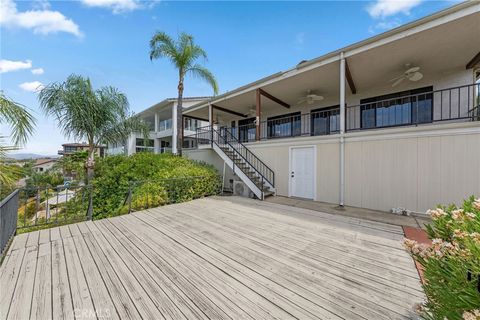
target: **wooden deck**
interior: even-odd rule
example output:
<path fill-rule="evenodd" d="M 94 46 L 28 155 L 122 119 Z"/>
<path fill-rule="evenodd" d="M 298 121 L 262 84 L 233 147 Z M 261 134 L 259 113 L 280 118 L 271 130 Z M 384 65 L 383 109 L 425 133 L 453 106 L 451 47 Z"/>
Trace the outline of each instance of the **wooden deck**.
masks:
<path fill-rule="evenodd" d="M 186 203 L 162 207 L 119 217 L 70 225 L 21 235 L 16 237 L 0 270 L 1 284 L 0 319 L 45 319 L 49 318 L 84 319 L 290 319 L 411 319 L 413 305 L 424 298 L 413 262 L 401 246 L 403 235 L 400 227 L 381 223 L 331 215 L 298 208 L 240 198 L 231 197 L 201 199 Z"/>

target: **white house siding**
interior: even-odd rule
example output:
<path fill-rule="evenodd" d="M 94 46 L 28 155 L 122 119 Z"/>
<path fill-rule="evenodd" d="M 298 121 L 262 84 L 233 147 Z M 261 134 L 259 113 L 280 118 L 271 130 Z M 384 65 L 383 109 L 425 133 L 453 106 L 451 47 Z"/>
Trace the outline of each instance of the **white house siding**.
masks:
<path fill-rule="evenodd" d="M 473 194 L 480 195 L 480 128 L 479 123 L 469 123 L 439 125 L 358 132 L 346 135 L 345 158 L 345 205 L 388 211 L 395 207 L 402 207 L 418 212 L 423 212 L 441 203 L 460 203 L 465 198 Z M 250 149 L 275 172 L 276 190 L 278 195 L 289 196 L 289 147 L 315 145 L 317 150 L 316 201 L 339 203 L 339 136 L 318 136 L 313 137 L 271 140 L 263 142 L 247 144 Z"/>

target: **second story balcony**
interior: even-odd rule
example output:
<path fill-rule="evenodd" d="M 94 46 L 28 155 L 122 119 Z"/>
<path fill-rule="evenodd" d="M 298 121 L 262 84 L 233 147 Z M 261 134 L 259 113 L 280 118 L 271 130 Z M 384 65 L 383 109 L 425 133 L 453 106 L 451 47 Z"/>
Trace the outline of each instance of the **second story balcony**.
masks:
<path fill-rule="evenodd" d="M 430 87 L 396 93 L 395 97 L 389 98 L 392 94 L 362 100 L 360 104 L 354 105 L 347 105 L 345 109 L 345 127 L 346 133 L 366 130 L 378 130 L 397 127 L 420 126 L 431 124 L 480 121 L 480 83 L 454 87 L 438 90 L 434 90 Z M 285 115 L 275 116 L 264 115 L 264 119 L 260 121 L 259 130 L 261 136 L 257 137 L 257 127 L 255 118 L 243 119 L 238 121 L 236 126 L 226 126 L 216 125 L 221 129 L 228 129 L 240 142 L 251 142 L 262 140 L 308 136 L 334 135 L 340 133 L 340 109 L 338 105 L 330 107 L 313 109 L 307 111 L 299 111 Z"/>

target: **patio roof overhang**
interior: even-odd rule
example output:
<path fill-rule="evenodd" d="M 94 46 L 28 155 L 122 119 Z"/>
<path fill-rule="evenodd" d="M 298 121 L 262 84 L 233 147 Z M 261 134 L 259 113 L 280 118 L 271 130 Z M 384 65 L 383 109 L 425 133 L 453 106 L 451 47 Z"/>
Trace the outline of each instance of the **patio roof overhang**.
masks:
<path fill-rule="evenodd" d="M 280 72 L 206 101 L 186 109 L 184 113 L 208 119 L 208 105 L 212 104 L 242 114 L 253 114 L 256 104 L 256 90 L 261 89 L 287 104 L 295 106 L 299 98 L 305 95 L 308 89 L 329 99 L 335 100 L 338 105 L 340 74 L 340 53 L 343 52 L 348 66 L 346 71 L 347 87 L 347 94 L 361 93 L 376 88 L 391 88 L 391 79 L 403 73 L 407 63 L 420 66 L 424 77 L 421 83 L 427 83 L 458 68 L 464 69 L 480 51 L 480 43 L 477 38 L 480 33 L 480 2 L 466 2 L 377 36 L 325 55 L 319 58 L 301 63 L 294 68 L 284 72 Z M 262 99 L 262 111 L 268 113 L 283 107 L 271 99 Z"/>

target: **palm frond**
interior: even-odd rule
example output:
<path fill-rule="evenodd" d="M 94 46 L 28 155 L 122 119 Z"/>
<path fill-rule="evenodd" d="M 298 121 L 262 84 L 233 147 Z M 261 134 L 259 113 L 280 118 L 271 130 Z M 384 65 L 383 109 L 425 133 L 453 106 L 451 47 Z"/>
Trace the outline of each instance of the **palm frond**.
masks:
<path fill-rule="evenodd" d="M 179 59 L 180 55 L 178 51 L 174 40 L 168 35 L 164 32 L 156 32 L 150 41 L 150 60 L 159 59 L 157 58 L 167 57 L 175 63 Z"/>
<path fill-rule="evenodd" d="M 207 82 L 211 86 L 213 90 L 215 95 L 218 94 L 219 89 L 218 86 L 217 82 L 214 76 L 208 69 L 203 66 L 196 64 L 195 64 L 187 70 L 188 74 L 192 75 L 192 76 L 200 78 Z"/>
<path fill-rule="evenodd" d="M 10 188 L 14 186 L 16 181 L 21 177 L 22 173 L 22 168 L 16 165 L 10 164 L 6 162 L 7 154 L 8 152 L 13 151 L 18 149 L 17 147 L 4 145 L 3 142 L 5 137 L 0 137 L 0 188 L 5 187 Z"/>
<path fill-rule="evenodd" d="M 26 107 L 9 99 L 5 96 L 3 92 L 0 92 L 0 124 L 5 123 L 11 127 L 12 131 L 12 140 L 14 144 L 24 144 L 34 131 L 35 119 L 31 114 Z"/>

